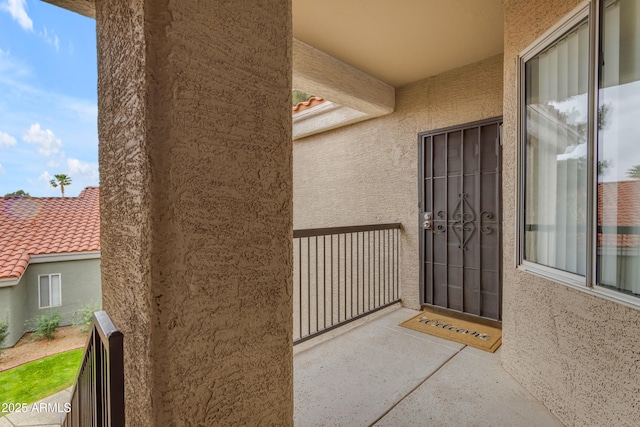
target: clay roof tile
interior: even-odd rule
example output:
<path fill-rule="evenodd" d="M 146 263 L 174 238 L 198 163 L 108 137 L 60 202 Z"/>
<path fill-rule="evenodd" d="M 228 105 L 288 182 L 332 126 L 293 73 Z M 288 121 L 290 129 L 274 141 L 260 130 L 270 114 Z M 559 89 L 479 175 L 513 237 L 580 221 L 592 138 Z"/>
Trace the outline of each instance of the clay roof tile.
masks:
<path fill-rule="evenodd" d="M 598 234 L 598 246 L 605 247 L 624 247 L 628 248 L 640 246 L 640 236 L 634 233 L 626 234 L 611 234 L 611 227 L 640 227 L 640 180 L 627 180 L 629 181 L 606 182 L 598 184 L 598 226 L 602 227 L 603 232 Z"/>
<path fill-rule="evenodd" d="M 76 198 L 64 198 L 52 197 L 46 198 L 0 197 L 0 278 L 17 278 L 21 276 L 29 263 L 30 255 L 72 252 L 100 251 L 99 187 L 87 187 Z"/>
<path fill-rule="evenodd" d="M 312 97 L 308 100 L 303 102 L 299 102 L 299 103 L 292 107 L 292 114 L 295 114 L 305 110 L 308 109 L 312 108 L 326 101 L 322 98 L 318 97 Z"/>

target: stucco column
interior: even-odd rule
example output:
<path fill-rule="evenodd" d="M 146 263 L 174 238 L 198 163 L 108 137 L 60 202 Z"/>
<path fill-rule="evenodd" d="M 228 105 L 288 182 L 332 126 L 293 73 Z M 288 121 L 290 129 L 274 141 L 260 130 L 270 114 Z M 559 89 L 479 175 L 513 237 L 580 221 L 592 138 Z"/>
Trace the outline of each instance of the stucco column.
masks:
<path fill-rule="evenodd" d="M 99 84 L 99 121 L 101 189 L 102 277 L 104 307 L 125 336 L 125 392 L 127 424 L 132 426 L 229 425 L 291 425 L 293 412 L 291 291 L 292 259 L 291 52 L 291 0 L 268 0 L 257 2 L 204 1 L 98 0 L 96 4 Z"/>

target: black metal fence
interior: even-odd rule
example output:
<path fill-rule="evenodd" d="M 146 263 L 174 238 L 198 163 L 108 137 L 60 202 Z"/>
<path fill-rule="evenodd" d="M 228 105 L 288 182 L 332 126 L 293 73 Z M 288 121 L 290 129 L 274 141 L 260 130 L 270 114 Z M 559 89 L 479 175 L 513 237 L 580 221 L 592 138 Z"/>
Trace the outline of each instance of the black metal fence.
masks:
<path fill-rule="evenodd" d="M 385 224 L 316 229 L 294 230 L 294 311 L 293 315 L 294 327 L 294 345 L 399 301 L 399 236 L 401 224 Z"/>
<path fill-rule="evenodd" d="M 105 311 L 95 312 L 92 322 L 91 333 L 84 355 L 76 383 L 73 390 L 70 411 L 66 415 L 62 423 L 61 427 L 115 427 L 124 426 L 124 378 L 123 355 L 123 334 L 115 328 L 111 320 Z"/>

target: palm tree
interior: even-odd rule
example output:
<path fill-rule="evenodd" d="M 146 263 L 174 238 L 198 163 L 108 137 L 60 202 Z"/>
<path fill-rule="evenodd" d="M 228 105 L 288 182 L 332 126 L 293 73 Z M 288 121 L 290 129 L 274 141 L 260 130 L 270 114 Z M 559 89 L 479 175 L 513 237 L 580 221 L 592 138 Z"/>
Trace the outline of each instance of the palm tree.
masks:
<path fill-rule="evenodd" d="M 64 187 L 70 185 L 71 185 L 72 181 L 71 177 L 70 177 L 65 174 L 57 174 L 53 176 L 57 179 L 53 180 L 54 179 L 50 180 L 50 184 L 55 188 L 59 186 L 60 186 L 62 195 L 63 199 L 64 197 Z"/>
<path fill-rule="evenodd" d="M 635 179 L 640 179 L 640 165 L 636 165 L 632 167 L 626 173 L 628 178 Z"/>

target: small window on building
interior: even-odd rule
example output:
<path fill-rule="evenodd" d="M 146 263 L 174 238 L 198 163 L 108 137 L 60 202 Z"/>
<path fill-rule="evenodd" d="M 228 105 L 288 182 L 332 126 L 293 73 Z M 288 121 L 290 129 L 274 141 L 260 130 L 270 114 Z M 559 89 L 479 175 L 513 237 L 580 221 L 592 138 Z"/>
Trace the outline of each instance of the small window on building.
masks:
<path fill-rule="evenodd" d="M 61 305 L 61 274 L 52 274 L 50 275 L 39 275 L 39 307 L 42 308 L 56 307 Z"/>
<path fill-rule="evenodd" d="M 640 306 L 640 257 L 640 107 L 640 2 L 636 0 L 604 0 L 583 5 L 552 31 L 537 41 L 520 57 L 520 115 L 519 204 L 519 264 L 525 269 L 571 285 L 592 289 L 607 297 Z"/>

